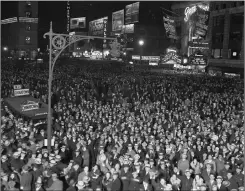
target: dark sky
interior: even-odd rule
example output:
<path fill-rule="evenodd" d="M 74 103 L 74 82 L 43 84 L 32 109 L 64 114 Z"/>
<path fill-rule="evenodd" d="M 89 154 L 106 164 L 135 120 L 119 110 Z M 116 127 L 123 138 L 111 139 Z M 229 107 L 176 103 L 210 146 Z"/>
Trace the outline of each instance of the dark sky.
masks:
<path fill-rule="evenodd" d="M 39 42 L 39 46 L 41 49 L 47 45 L 47 40 L 43 40 L 43 34 L 49 31 L 49 24 L 51 20 L 53 23 L 53 28 L 54 32 L 61 33 L 66 32 L 66 9 L 67 1 L 39 1 L 39 8 L 38 12 L 39 16 L 39 29 L 38 34 Z M 133 3 L 138 1 L 101 1 L 103 2 L 97 1 L 71 1 L 71 17 L 86 17 L 88 21 L 100 18 L 106 16 L 111 16 L 112 12 L 124 9 L 126 5 Z M 17 7 L 13 5 L 17 2 L 9 2 L 1 1 L 1 10 L 2 8 L 1 15 L 2 19 L 11 17 L 16 16 Z M 170 10 L 171 2 L 150 1 L 148 2 L 140 2 L 143 3 L 147 6 L 146 4 L 153 5 L 156 9 L 160 10 L 160 5 Z"/>

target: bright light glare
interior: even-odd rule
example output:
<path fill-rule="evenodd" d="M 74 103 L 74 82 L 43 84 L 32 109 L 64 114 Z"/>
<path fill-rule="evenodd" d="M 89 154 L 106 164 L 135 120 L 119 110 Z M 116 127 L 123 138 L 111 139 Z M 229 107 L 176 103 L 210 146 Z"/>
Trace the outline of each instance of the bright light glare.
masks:
<path fill-rule="evenodd" d="M 125 55 L 126 55 L 126 52 L 122 53 Z"/>
<path fill-rule="evenodd" d="M 189 61 L 185 58 L 183 60 L 184 65 L 185 64 Z"/>
<path fill-rule="evenodd" d="M 9 49 L 6 47 L 4 47 L 3 50 L 6 51 Z"/>
<path fill-rule="evenodd" d="M 133 64 L 133 62 L 131 61 L 128 63 Z"/>
<path fill-rule="evenodd" d="M 144 45 L 144 41 L 143 40 L 139 40 L 139 44 L 140 46 Z"/>

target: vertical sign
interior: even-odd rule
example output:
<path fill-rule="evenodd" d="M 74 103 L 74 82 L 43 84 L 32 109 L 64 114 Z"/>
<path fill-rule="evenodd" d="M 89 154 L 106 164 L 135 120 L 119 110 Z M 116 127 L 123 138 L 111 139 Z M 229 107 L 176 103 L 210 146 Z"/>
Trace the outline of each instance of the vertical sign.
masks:
<path fill-rule="evenodd" d="M 107 38 L 105 37 L 107 37 L 107 27 L 108 19 L 103 19 L 103 37 Z M 107 42 L 105 38 L 103 41 L 103 48 L 106 48 L 106 42 Z"/>
<path fill-rule="evenodd" d="M 68 34 L 70 30 L 70 3 L 71 2 L 67 1 L 67 30 Z"/>
<path fill-rule="evenodd" d="M 205 39 L 207 33 L 208 27 L 209 11 L 207 11 L 199 7 L 197 7 L 197 9 L 194 20 L 195 22 L 194 36 L 200 37 Z"/>
<path fill-rule="evenodd" d="M 176 28 L 175 21 L 174 17 L 166 16 L 167 17 L 163 16 L 164 25 L 166 32 L 166 34 L 168 38 L 177 39 Z"/>

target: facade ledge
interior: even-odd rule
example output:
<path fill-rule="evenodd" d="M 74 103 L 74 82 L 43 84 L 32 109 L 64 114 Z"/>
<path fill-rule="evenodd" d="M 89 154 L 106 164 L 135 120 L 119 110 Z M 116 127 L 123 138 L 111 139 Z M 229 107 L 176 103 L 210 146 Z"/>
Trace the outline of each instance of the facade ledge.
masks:
<path fill-rule="evenodd" d="M 210 66 L 225 67 L 241 68 L 244 68 L 244 60 L 240 60 L 224 59 L 209 59 L 208 61 L 208 65 Z"/>

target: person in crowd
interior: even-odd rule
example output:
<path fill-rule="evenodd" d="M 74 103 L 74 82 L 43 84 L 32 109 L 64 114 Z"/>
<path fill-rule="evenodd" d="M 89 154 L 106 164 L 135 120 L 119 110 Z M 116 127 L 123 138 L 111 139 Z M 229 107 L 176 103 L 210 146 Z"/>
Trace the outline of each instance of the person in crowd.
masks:
<path fill-rule="evenodd" d="M 42 102 L 42 108 L 48 102 L 48 69 L 35 67 L 31 71 L 26 67 L 16 69 L 12 64 L 3 64 L 1 77 L 2 89 L 1 93 L 4 98 L 1 102 L 4 113 L 1 117 L 2 127 L 1 154 L 1 190 L 73 191 L 94 190 L 113 191 L 140 190 L 192 191 L 197 190 L 214 191 L 226 191 L 234 189 L 243 189 L 244 179 L 244 132 L 243 128 L 244 118 L 243 110 L 244 106 L 244 84 L 242 80 L 235 78 L 230 78 L 177 70 L 160 73 L 153 73 L 143 67 L 134 72 L 125 70 L 125 66 L 121 64 L 104 63 L 102 68 L 100 63 L 84 61 L 80 64 L 76 64 L 68 62 L 64 65 L 56 65 L 52 88 L 52 136 L 53 144 L 51 150 L 47 150 L 47 138 L 46 123 L 44 118 L 44 128 L 41 128 L 39 120 L 26 118 L 9 105 L 6 98 L 13 96 L 13 85 L 18 84 L 29 88 L 31 96 Z"/>

